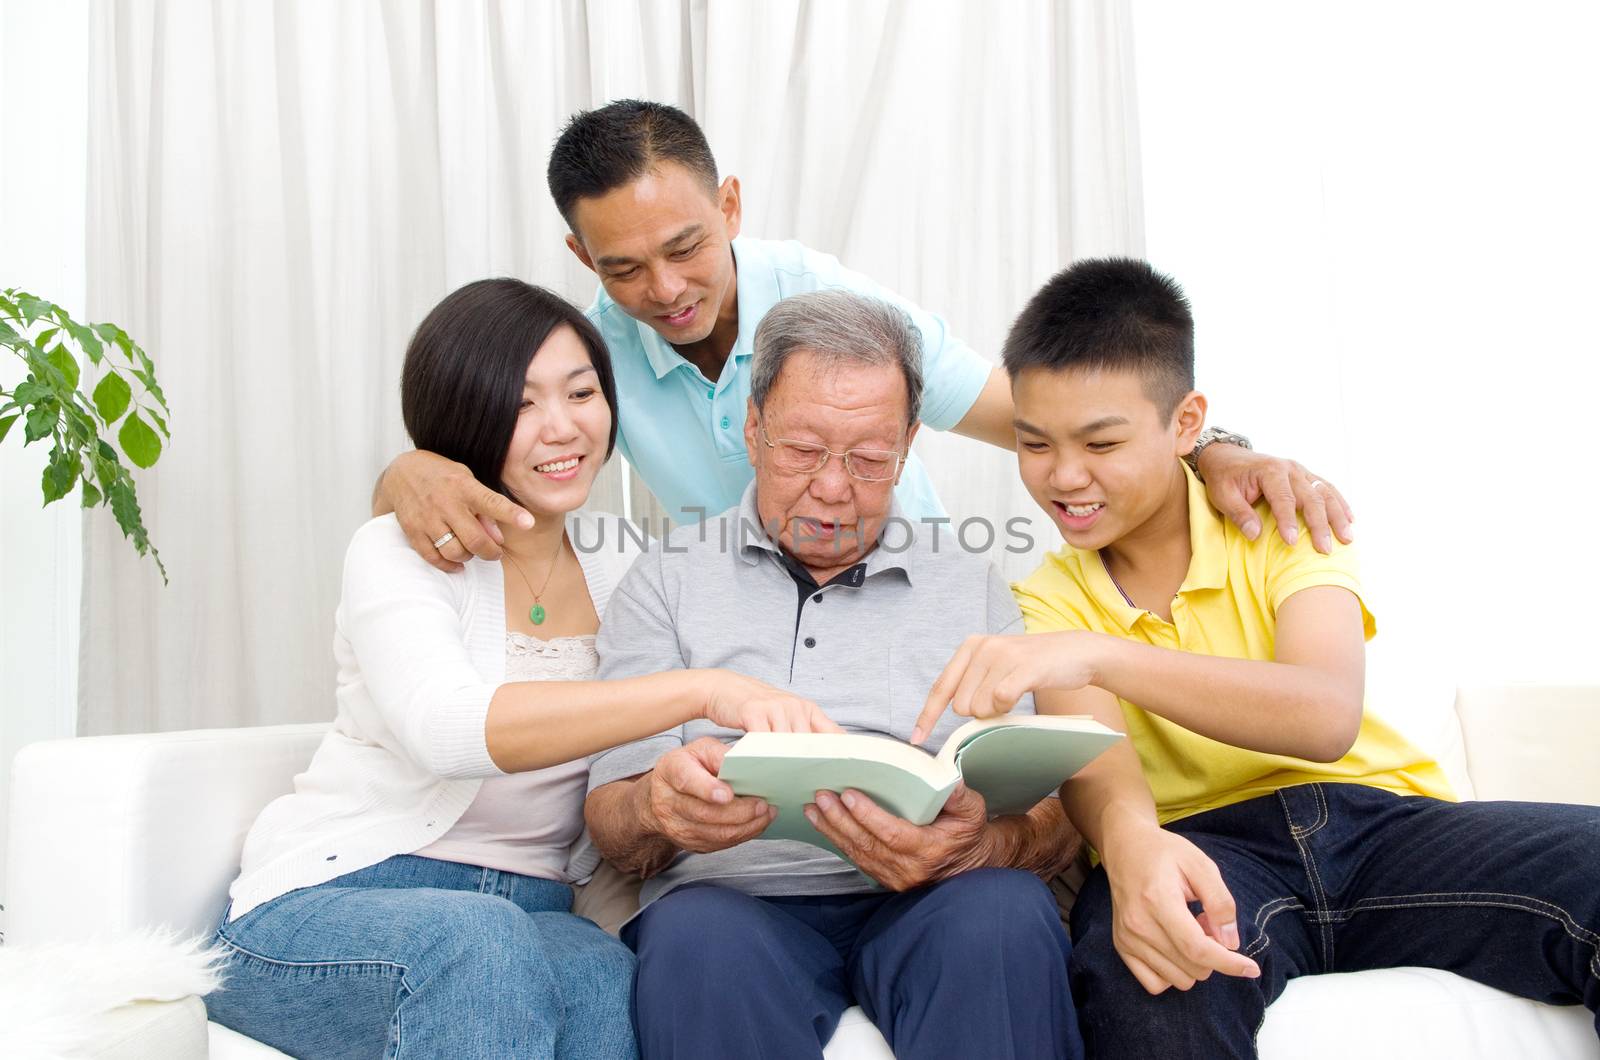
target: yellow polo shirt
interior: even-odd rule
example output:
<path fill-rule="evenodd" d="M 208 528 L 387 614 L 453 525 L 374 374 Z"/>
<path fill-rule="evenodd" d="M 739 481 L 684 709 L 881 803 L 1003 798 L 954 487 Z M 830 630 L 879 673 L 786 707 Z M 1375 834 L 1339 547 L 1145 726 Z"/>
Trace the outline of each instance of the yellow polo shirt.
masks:
<path fill-rule="evenodd" d="M 1172 605 L 1172 622 L 1129 604 L 1113 581 L 1099 553 L 1066 546 L 1013 588 L 1029 632 L 1090 630 L 1200 655 L 1273 661 L 1277 610 L 1292 594 L 1314 586 L 1340 586 L 1361 598 L 1355 550 L 1336 541 L 1332 556 L 1316 552 L 1303 525 L 1296 546 L 1283 543 L 1267 505 L 1257 505 L 1264 529 L 1253 542 L 1209 504 L 1202 483 L 1186 468 L 1192 554 L 1188 574 Z M 1321 763 L 1245 750 L 1204 737 L 1121 700 L 1126 727 L 1150 784 L 1162 823 L 1261 796 L 1292 785 L 1324 781 L 1366 784 L 1404 795 L 1421 794 L 1449 800 L 1455 798 L 1441 768 L 1367 709 L 1353 748 L 1337 762 Z M 1374 620 L 1362 600 L 1366 639 L 1375 635 Z"/>

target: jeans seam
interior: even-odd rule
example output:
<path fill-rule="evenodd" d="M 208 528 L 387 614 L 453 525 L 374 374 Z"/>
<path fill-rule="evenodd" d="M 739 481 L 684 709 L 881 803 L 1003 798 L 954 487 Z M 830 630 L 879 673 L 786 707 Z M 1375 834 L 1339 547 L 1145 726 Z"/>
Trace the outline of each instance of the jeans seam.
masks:
<path fill-rule="evenodd" d="M 1332 968 L 1334 964 L 1331 927 L 1324 920 L 1328 903 L 1317 866 L 1305 839 L 1310 833 L 1300 833 L 1295 825 L 1284 790 L 1280 789 L 1277 793 L 1313 894 L 1314 903 L 1313 920 L 1321 936 L 1324 968 Z M 1314 827 L 1320 828 L 1326 817 L 1325 803 L 1321 803 L 1324 810 L 1318 814 L 1322 820 Z M 1317 791 L 1320 800 L 1320 785 L 1312 785 Z"/>
<path fill-rule="evenodd" d="M 402 984 L 409 969 L 406 965 L 397 962 L 381 959 L 351 959 L 316 961 L 293 961 L 270 957 L 246 948 L 219 932 L 217 936 L 222 945 L 237 953 L 271 965 L 287 968 L 327 968 L 376 966 L 399 970 Z"/>
<path fill-rule="evenodd" d="M 1271 940 L 1266 931 L 1266 925 L 1281 912 L 1304 911 L 1304 906 L 1296 896 L 1290 895 L 1269 901 L 1258 908 L 1254 918 L 1254 925 L 1257 931 L 1257 938 L 1251 945 L 1241 952 L 1243 956 L 1251 957 L 1265 950 L 1270 944 Z"/>
<path fill-rule="evenodd" d="M 394 1060 L 400 1060 L 403 1053 L 404 1043 L 403 1020 L 403 1002 L 413 996 L 413 992 L 406 983 L 403 975 L 401 981 L 401 989 L 406 996 L 396 1001 L 393 1021 L 394 1027 L 393 1032 Z"/>
<path fill-rule="evenodd" d="M 1376 896 L 1359 900 L 1347 909 L 1326 911 L 1331 922 L 1341 922 L 1366 911 L 1435 907 L 1482 907 L 1511 909 L 1544 916 L 1560 925 L 1565 933 L 1575 942 L 1591 948 L 1590 972 L 1600 979 L 1600 935 L 1587 929 L 1564 907 L 1531 896 L 1502 892 L 1425 892 L 1408 895 Z"/>
<path fill-rule="evenodd" d="M 1289 821 L 1291 834 L 1299 838 L 1309 837 L 1314 834 L 1327 824 L 1329 817 L 1329 811 L 1322 785 L 1316 783 L 1309 785 L 1317 799 L 1318 805 L 1318 817 L 1310 826 L 1302 827 L 1294 824 L 1292 816 Z"/>

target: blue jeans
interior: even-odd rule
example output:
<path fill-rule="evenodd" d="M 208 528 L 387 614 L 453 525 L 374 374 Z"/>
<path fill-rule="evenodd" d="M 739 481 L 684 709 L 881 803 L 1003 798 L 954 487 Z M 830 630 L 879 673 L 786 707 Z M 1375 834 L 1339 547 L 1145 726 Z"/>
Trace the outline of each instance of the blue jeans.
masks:
<path fill-rule="evenodd" d="M 1014 869 L 980 869 L 908 893 L 759 898 L 713 884 L 684 885 L 649 905 L 622 933 L 640 955 L 634 1007 L 643 1056 L 695 1060 L 820 1057 L 845 1008 L 858 1003 L 883 1034 L 897 1057 L 917 1059 L 1080 1058 L 1081 1047 L 1066 980 L 1069 945 L 1052 895 L 1038 878 Z"/>
<path fill-rule="evenodd" d="M 1089 1057 L 1252 1057 L 1265 1010 L 1294 976 L 1401 966 L 1442 968 L 1528 999 L 1600 1007 L 1600 807 L 1494 801 L 1449 803 L 1423 797 L 1403 797 L 1356 784 L 1301 785 L 1181 820 L 1167 827 L 1189 839 L 1215 861 L 1237 904 L 1241 951 L 1257 961 L 1263 973 L 1258 981 L 1214 975 L 1185 992 L 1145 993 L 1113 948 L 1111 896 L 1103 867 L 1092 874 L 1073 910 L 1072 982 Z"/>
<path fill-rule="evenodd" d="M 205 998 L 210 1019 L 304 1060 L 370 1057 L 502 1060 L 511 1057 L 627 1058 L 637 1056 L 629 1011 L 634 959 L 628 949 L 587 920 L 571 915 L 572 889 L 553 881 L 404 854 L 317 886 L 294 890 L 218 927 L 217 939 L 229 952 L 224 987 Z"/>

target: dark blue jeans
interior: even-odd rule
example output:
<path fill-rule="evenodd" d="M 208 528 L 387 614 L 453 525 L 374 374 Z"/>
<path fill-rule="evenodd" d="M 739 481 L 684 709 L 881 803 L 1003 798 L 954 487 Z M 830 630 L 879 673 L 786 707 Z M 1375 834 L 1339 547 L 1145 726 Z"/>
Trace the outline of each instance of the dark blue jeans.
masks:
<path fill-rule="evenodd" d="M 1404 797 L 1354 784 L 1310 784 L 1180 820 L 1168 828 L 1187 837 L 1215 861 L 1237 904 L 1241 949 L 1262 967 L 1259 981 L 1215 975 L 1186 992 L 1146 993 L 1113 949 L 1111 896 L 1103 867 L 1094 871 L 1073 909 L 1071 979 L 1089 1057 L 1252 1057 L 1265 1010 L 1294 976 L 1400 966 L 1442 968 L 1517 995 L 1555 1004 L 1583 1004 L 1595 1012 L 1600 1003 L 1600 807 L 1506 802 L 1449 803 L 1421 797 Z"/>
<path fill-rule="evenodd" d="M 644 1058 L 775 1058 L 820 1057 L 845 1008 L 858 1003 L 903 1060 L 1081 1057 L 1081 1046 L 1066 979 L 1069 944 L 1050 891 L 1035 876 L 1016 870 L 983 868 L 908 893 L 760 898 L 711 884 L 683 886 L 651 904 L 622 933 L 640 957 L 635 990 L 635 1021 Z"/>

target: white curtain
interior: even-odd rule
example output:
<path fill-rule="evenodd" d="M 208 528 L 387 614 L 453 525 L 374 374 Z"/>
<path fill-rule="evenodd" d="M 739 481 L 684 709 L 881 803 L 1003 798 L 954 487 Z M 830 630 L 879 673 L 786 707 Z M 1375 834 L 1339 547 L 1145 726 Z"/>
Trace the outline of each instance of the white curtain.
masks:
<path fill-rule="evenodd" d="M 346 540 L 366 516 L 374 477 L 406 443 L 398 408 L 398 375 L 407 336 L 430 306 L 456 285 L 489 275 L 518 275 L 587 304 L 594 281 L 561 244 L 565 230 L 544 189 L 546 152 L 569 113 L 632 95 L 681 105 L 703 123 L 723 171 L 742 178 L 747 234 L 801 239 L 942 314 L 978 349 L 995 354 L 1010 318 L 1040 281 L 1075 255 L 1142 250 L 1129 17 L 1123 3 L 735 0 L 488 3 L 95 3 L 91 14 L 89 312 L 124 325 L 154 354 L 172 408 L 173 446 L 155 470 L 138 478 L 146 519 L 173 579 L 166 589 L 103 520 L 88 520 L 85 564 L 82 733 L 318 720 L 332 714 L 331 623 Z M 963 438 L 925 436 L 924 456 L 952 514 L 1003 520 L 1029 509 L 1007 455 Z M 611 468 L 595 500 L 621 508 L 621 469 Z M 1047 540 L 1042 526 L 1032 555 L 1000 555 L 1009 574 L 1023 574 Z"/>

